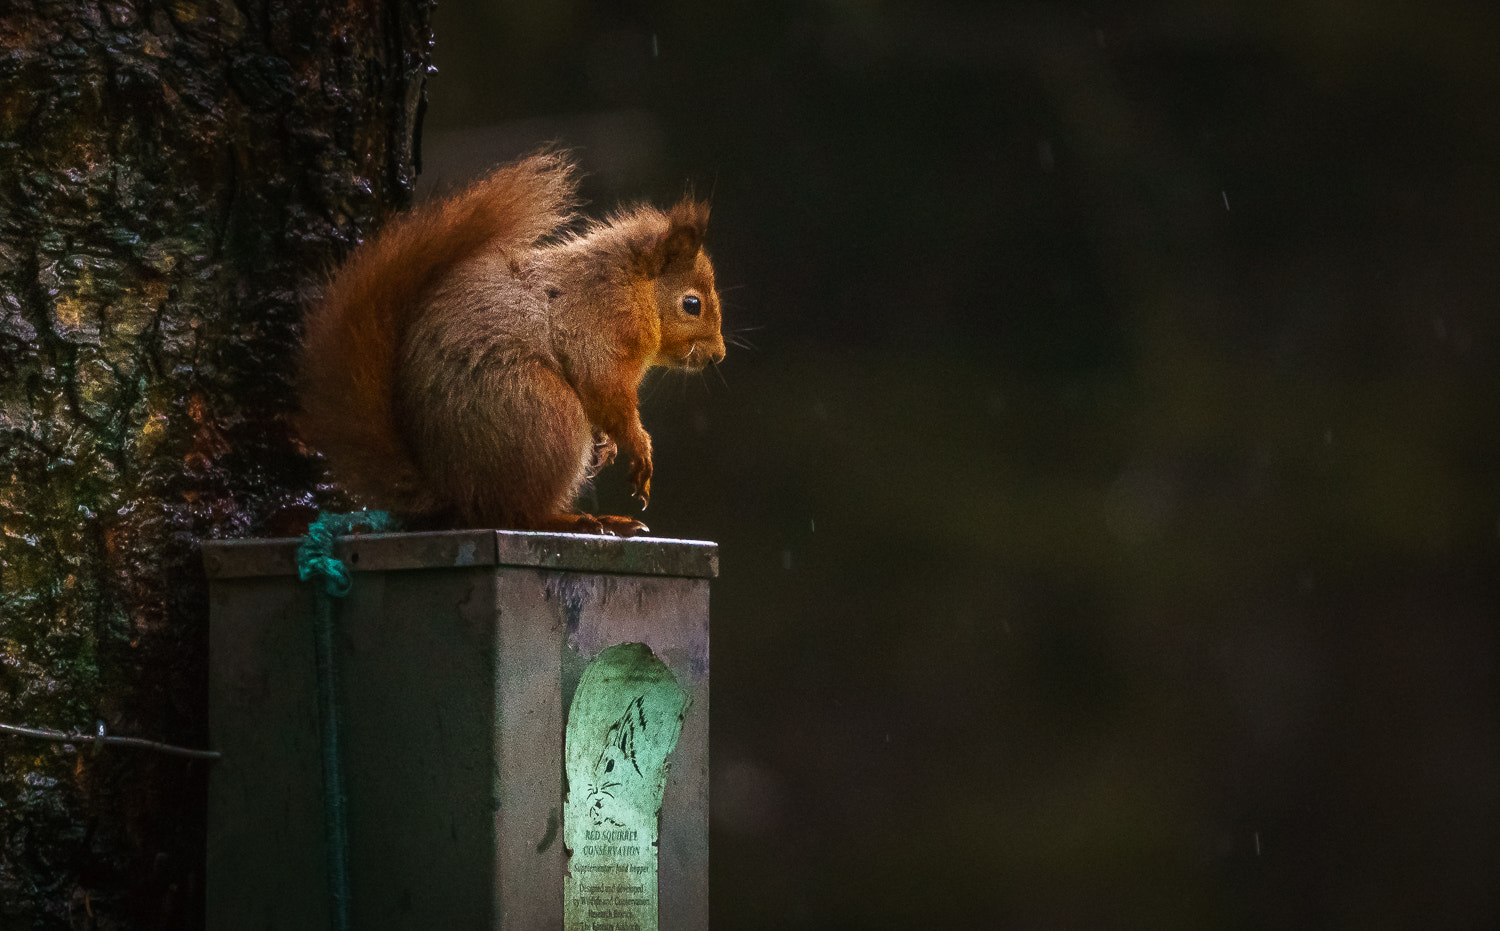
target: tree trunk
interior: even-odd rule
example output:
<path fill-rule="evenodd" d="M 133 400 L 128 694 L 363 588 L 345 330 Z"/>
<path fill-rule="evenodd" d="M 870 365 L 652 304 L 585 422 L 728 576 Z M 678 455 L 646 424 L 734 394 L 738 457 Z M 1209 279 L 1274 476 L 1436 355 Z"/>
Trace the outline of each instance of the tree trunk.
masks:
<path fill-rule="evenodd" d="M 292 354 L 302 307 L 337 260 L 383 216 L 409 199 L 430 45 L 430 0 L 101 0 L 8 0 L 0 14 L 0 660 L 0 722 L 114 733 L 205 746 L 206 596 L 196 546 L 204 538 L 262 533 L 280 507 L 316 498 L 320 473 L 290 436 Z M 205 764 L 136 749 L 93 749 L 0 734 L 0 927 L 195 927 L 201 924 Z"/>

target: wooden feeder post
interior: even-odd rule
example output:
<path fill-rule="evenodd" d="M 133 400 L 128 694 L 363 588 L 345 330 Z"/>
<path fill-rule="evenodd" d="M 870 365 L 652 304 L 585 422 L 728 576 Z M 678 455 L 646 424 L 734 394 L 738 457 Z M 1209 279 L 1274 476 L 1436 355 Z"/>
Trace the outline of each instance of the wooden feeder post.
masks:
<path fill-rule="evenodd" d="M 708 927 L 709 583 L 718 570 L 714 543 L 499 531 L 346 536 L 334 551 L 354 573 L 352 591 L 333 605 L 335 677 L 347 831 L 349 925 L 361 929 L 563 929 L 574 931 L 669 931 Z M 296 539 L 205 542 L 204 557 L 210 583 L 210 721 L 212 746 L 223 754 L 210 777 L 207 897 L 209 931 L 245 928 L 327 929 L 331 919 L 314 621 L 317 589 L 296 576 Z"/>

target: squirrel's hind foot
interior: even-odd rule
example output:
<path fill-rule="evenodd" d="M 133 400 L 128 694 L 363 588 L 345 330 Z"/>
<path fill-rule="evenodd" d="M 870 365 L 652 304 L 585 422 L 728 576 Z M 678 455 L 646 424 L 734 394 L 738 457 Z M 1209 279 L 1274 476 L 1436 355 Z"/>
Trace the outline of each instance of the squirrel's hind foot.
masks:
<path fill-rule="evenodd" d="M 596 519 L 603 527 L 604 532 L 623 537 L 629 537 L 649 532 L 649 528 L 643 523 L 635 519 L 610 515 L 600 515 Z"/>
<path fill-rule="evenodd" d="M 608 535 L 623 537 L 629 537 L 648 532 L 649 528 L 641 522 L 634 519 L 609 515 L 601 515 L 597 517 L 584 513 L 555 515 L 540 529 L 556 532 Z"/>

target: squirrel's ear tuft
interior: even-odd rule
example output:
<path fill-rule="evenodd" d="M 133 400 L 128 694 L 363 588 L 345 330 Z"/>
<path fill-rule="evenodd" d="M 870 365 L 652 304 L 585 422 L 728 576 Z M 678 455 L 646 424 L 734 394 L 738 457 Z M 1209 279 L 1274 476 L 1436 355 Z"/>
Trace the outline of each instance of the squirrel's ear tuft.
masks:
<path fill-rule="evenodd" d="M 709 204 L 702 202 L 683 200 L 667 212 L 668 228 L 656 242 L 651 251 L 651 264 L 658 275 L 680 264 L 693 262 L 701 248 L 709 213 Z"/>

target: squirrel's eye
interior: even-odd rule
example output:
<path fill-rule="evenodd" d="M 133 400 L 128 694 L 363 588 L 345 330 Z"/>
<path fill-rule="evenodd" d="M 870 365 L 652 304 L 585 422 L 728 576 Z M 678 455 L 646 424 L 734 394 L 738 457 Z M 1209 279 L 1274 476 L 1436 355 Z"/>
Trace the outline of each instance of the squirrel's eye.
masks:
<path fill-rule="evenodd" d="M 697 316 L 701 313 L 701 301 L 699 297 L 692 295 L 687 295 L 682 298 L 682 307 L 684 311 L 690 315 Z"/>

